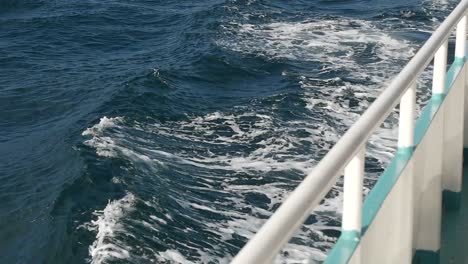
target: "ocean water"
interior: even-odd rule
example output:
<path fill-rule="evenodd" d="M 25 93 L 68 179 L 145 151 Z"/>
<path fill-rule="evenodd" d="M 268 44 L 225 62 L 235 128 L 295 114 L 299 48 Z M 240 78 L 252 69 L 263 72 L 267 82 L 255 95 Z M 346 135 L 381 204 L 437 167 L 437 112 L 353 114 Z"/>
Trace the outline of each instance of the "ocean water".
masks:
<path fill-rule="evenodd" d="M 259 228 L 286 197 L 372 102 L 456 5 L 456 0 L 290 0 L 207 0 L 203 1 L 123 0 L 1 0 L 0 5 L 0 263 L 227 263 Z M 341 182 L 338 183 L 276 259 L 275 263 L 321 263 L 340 234 L 341 202 Z M 369 141 L 365 185 L 368 191 L 395 151 L 397 112 L 393 112 Z M 431 67 L 422 75 L 418 97 L 419 107 L 427 100 Z"/>

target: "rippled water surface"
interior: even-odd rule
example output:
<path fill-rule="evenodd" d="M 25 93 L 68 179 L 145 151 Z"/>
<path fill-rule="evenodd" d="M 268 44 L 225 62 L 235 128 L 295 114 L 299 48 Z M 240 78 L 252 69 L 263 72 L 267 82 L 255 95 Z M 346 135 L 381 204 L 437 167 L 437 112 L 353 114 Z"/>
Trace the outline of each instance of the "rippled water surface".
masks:
<path fill-rule="evenodd" d="M 207 1 L 91 0 L 78 1 L 62 0 L 2 0 L 0 4 L 0 263 L 227 263 L 349 127 L 372 102 L 458 2 L 454 0 L 317 0 L 307 1 L 211 0 Z M 321 262 L 340 234 L 341 186 L 340 181 L 276 259 L 277 263 Z M 392 156 L 396 143 L 395 112 L 371 138 L 368 148 L 366 188 L 370 188 Z M 427 98 L 426 86 L 430 81 L 430 70 L 423 74 L 418 100 L 422 105 Z"/>

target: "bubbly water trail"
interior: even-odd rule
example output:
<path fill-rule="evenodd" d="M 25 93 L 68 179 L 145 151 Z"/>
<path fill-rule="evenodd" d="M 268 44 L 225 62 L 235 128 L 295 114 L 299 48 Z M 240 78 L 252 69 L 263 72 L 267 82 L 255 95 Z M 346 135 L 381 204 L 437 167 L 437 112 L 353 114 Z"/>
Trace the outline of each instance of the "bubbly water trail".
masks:
<path fill-rule="evenodd" d="M 83 226 L 89 230 L 96 231 L 96 239 L 89 248 L 89 252 L 92 264 L 104 263 L 108 260 L 117 259 L 124 259 L 129 258 L 129 247 L 117 240 L 115 238 L 116 233 L 122 233 L 126 232 L 124 225 L 120 221 L 129 211 L 133 210 L 133 205 L 135 201 L 135 196 L 129 192 L 126 196 L 118 200 L 110 201 L 104 210 L 95 212 L 96 217 L 98 218 Z"/>
<path fill-rule="evenodd" d="M 174 191 L 165 195 L 182 209 L 160 215 L 144 215 L 135 220 L 153 232 L 161 232 L 177 226 L 181 234 L 189 234 L 186 241 L 166 242 L 166 249 L 156 251 L 134 233 L 139 249 L 147 260 L 174 263 L 227 263 L 232 256 L 232 245 L 241 238 L 245 240 L 253 235 L 288 194 L 313 167 L 325 151 L 329 149 L 370 104 L 390 80 L 415 53 L 419 45 L 395 36 L 369 21 L 347 18 L 339 18 L 296 22 L 275 22 L 264 24 L 232 23 L 224 27 L 223 37 L 215 42 L 220 48 L 248 56 L 259 56 L 271 60 L 286 60 L 291 63 L 312 62 L 321 65 L 315 76 L 301 71 L 284 71 L 282 75 L 297 79 L 300 86 L 304 117 L 287 120 L 282 118 L 276 104 L 267 111 L 259 106 L 240 106 L 228 112 L 215 112 L 201 116 L 187 116 L 187 120 L 163 122 L 138 122 L 125 117 L 102 118 L 100 122 L 82 133 L 87 139 L 83 142 L 96 150 L 96 154 L 105 158 L 126 160 L 135 165 L 134 176 L 147 180 L 172 170 L 185 172 L 179 176 L 192 183 L 176 182 L 171 179 L 164 179 Z M 282 251 L 275 261 L 279 263 L 306 263 L 310 260 L 322 261 L 336 239 L 341 211 L 341 186 L 337 185 L 294 238 Z M 132 258 L 132 247 L 126 247 L 125 242 L 111 234 L 125 230 L 127 225 L 134 227 L 137 222 L 118 223 L 132 203 L 141 203 L 155 211 L 159 210 L 157 194 L 149 200 L 135 201 L 134 195 L 110 203 L 90 226 L 97 233 L 96 240 L 90 248 L 92 263 L 102 263 L 109 258 Z M 373 158 L 379 170 L 391 160 L 396 144 L 395 112 L 369 140 L 368 155 Z M 196 227 L 178 226 L 175 215 L 196 223 Z M 195 236 L 200 234 L 206 238 L 207 244 L 196 245 Z M 430 71 L 422 75 L 421 85 L 430 81 Z M 192 197 L 176 195 L 187 190 L 191 191 Z M 211 193 L 223 196 L 212 201 Z M 286 95 L 275 98 L 276 102 L 286 99 Z M 126 179 L 114 179 L 123 185 Z M 427 98 L 421 97 L 420 104 Z M 410 12 L 403 16 L 413 16 Z"/>

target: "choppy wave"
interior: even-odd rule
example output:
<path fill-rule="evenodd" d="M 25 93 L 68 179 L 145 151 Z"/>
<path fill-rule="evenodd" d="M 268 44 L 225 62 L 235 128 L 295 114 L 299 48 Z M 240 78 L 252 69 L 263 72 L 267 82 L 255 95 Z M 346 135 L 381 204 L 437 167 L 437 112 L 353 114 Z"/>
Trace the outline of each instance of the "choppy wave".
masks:
<path fill-rule="evenodd" d="M 125 259 L 129 257 L 129 247 L 115 239 L 116 234 L 120 233 L 121 234 L 126 232 L 124 225 L 120 221 L 127 213 L 133 209 L 132 207 L 135 200 L 135 196 L 129 192 L 126 196 L 118 200 L 110 201 L 108 205 L 102 211 L 98 211 L 94 213 L 98 218 L 85 226 L 89 230 L 96 231 L 96 239 L 89 248 L 89 253 L 93 264 L 106 262 L 113 259 Z"/>
<path fill-rule="evenodd" d="M 308 128 L 306 122 L 289 122 L 283 127 L 278 127 L 274 118 L 268 115 L 239 111 L 240 113 L 225 114 L 218 112 L 177 122 L 153 123 L 127 122 L 123 117 L 108 118 L 103 116 L 98 124 L 84 131 L 83 135 L 89 137 L 84 143 L 96 150 L 96 154 L 107 158 L 124 159 L 146 169 L 137 171 L 140 177 L 150 177 L 152 173 L 165 175 L 164 169 L 191 167 L 195 175 L 188 175 L 200 186 L 182 185 L 177 181 L 168 182 L 175 192 L 193 190 L 200 194 L 192 199 L 169 194 L 170 198 L 189 211 L 202 212 L 209 215 L 218 215 L 213 219 L 193 217 L 189 220 L 196 222 L 205 222 L 201 230 L 184 228 L 184 232 L 198 234 L 202 232 L 213 232 L 221 244 L 251 237 L 271 214 L 271 210 L 277 207 L 291 189 L 313 166 L 316 154 L 312 152 L 308 155 L 301 154 L 305 145 L 312 146 L 324 141 L 325 148 L 337 140 L 336 135 L 323 130 L 315 124 Z M 336 238 L 321 231 L 335 230 L 328 217 L 339 214 L 339 195 L 328 200 L 315 212 L 319 215 L 295 238 L 301 242 L 289 244 L 283 251 L 283 257 L 278 259 L 278 263 L 296 263 L 312 257 L 321 261 L 325 256 L 323 251 L 316 248 L 329 248 Z M 189 253 L 190 261 L 173 249 L 155 252 L 149 247 L 145 248 L 149 255 L 154 254 L 158 261 L 207 263 L 211 261 L 226 263 L 232 256 L 225 248 L 211 244 L 212 249 L 200 248 L 190 246 L 190 241 L 179 241 Z M 158 232 L 161 225 L 168 226 L 173 219 L 169 217 L 159 218 L 152 215 L 143 215 L 139 221 L 146 223 L 152 232 Z M 208 190 L 220 194 L 225 198 L 212 203 Z M 171 152 L 168 147 L 177 143 L 181 145 Z M 93 245 L 101 243 L 102 237 L 98 235 Z M 170 140 L 164 146 L 156 143 Z M 147 206 L 154 207 L 151 201 L 146 201 Z M 114 203 L 110 203 L 104 211 L 113 207 Z M 316 241 L 310 241 L 310 236 L 316 237 Z M 142 247 L 146 246 L 144 241 L 139 241 Z M 226 254 L 224 260 L 218 254 Z M 193 213 L 184 213 L 189 218 Z M 294 175 L 289 177 L 282 172 Z M 97 262 L 102 259 L 93 257 Z"/>
<path fill-rule="evenodd" d="M 160 217 L 143 213 L 129 223 L 128 231 L 143 223 L 150 231 L 159 234 L 169 228 L 177 228 L 178 232 L 171 231 L 174 237 L 183 236 L 184 240 L 160 242 L 157 238 L 151 243 L 136 237 L 139 253 L 151 260 L 174 263 L 227 263 L 242 244 L 253 235 L 290 192 L 370 104 L 391 79 L 414 54 L 419 44 L 392 34 L 390 30 L 380 28 L 371 21 L 339 17 L 332 19 L 321 19 L 298 22 L 273 22 L 264 24 L 232 23 L 224 27 L 222 36 L 215 44 L 230 52 L 273 60 L 284 60 L 297 68 L 283 71 L 283 75 L 296 81 L 301 88 L 297 98 L 290 102 L 302 113 L 284 118 L 286 111 L 279 105 L 290 99 L 288 94 L 275 95 L 248 106 L 239 106 L 229 111 L 219 111 L 201 115 L 188 115 L 183 120 L 161 122 L 157 120 L 139 121 L 127 117 L 101 118 L 100 122 L 82 133 L 86 138 L 85 145 L 94 148 L 97 155 L 107 158 L 125 160 L 131 163 L 133 175 L 116 181 L 125 183 L 131 177 L 144 181 L 151 180 L 157 194 L 163 184 L 172 190 L 143 198 L 142 203 L 156 211 L 161 209 L 156 202 L 163 196 L 177 205 L 179 217 L 196 224 L 192 226 L 185 226 L 168 214 Z M 339 217 L 341 213 L 341 181 L 328 195 L 326 200 L 314 211 L 300 231 L 282 251 L 276 260 L 277 263 L 304 263 L 323 260 L 339 234 Z M 375 173 L 391 160 L 396 146 L 396 120 L 398 112 L 394 112 L 370 139 L 368 149 L 369 161 L 366 188 L 370 188 L 375 180 Z M 430 70 L 423 74 L 421 86 L 430 82 Z M 302 70 L 299 65 L 314 63 L 315 68 Z M 158 244 L 161 250 L 154 250 L 150 243 Z M 128 249 L 127 257 L 131 259 L 133 249 Z M 422 96 L 418 103 L 423 104 L 427 97 Z M 206 243 L 196 244 L 201 236 Z M 264 108 L 266 102 L 271 103 L 268 108 Z M 188 192 L 190 196 L 177 195 Z"/>
<path fill-rule="evenodd" d="M 414 54 L 418 46 L 414 43 L 397 37 L 386 31 L 375 26 L 373 22 L 346 18 L 337 18 L 332 20 L 321 20 L 292 23 L 287 22 L 281 23 L 276 22 L 264 25 L 234 25 L 230 31 L 235 32 L 234 37 L 219 41 L 219 45 L 241 53 L 280 59 L 285 59 L 302 62 L 307 61 L 316 62 L 319 66 L 315 72 L 286 72 L 283 74 L 300 75 L 299 82 L 303 90 L 303 98 L 310 115 L 321 120 L 321 130 L 330 131 L 340 127 L 349 127 L 371 103 L 401 68 Z M 387 129 L 381 129 L 371 140 L 372 156 L 387 164 L 394 149 L 396 132 L 392 118 L 385 125 Z M 430 72 L 425 72 L 421 84 L 427 83 L 430 79 Z M 335 132 L 334 139 L 338 137 L 340 133 Z M 332 120 L 332 124 L 325 122 Z M 397 117 L 395 112 L 392 117 Z M 426 98 L 420 98 L 423 102 Z"/>
<path fill-rule="evenodd" d="M 302 126 L 289 130 L 275 131 L 271 117 L 257 114 L 224 115 L 220 113 L 215 113 L 185 121 L 162 125 L 157 123 L 149 124 L 135 123 L 131 126 L 121 118 L 102 118 L 101 122 L 86 131 L 99 131 L 84 143 L 96 149 L 96 153 L 103 156 L 128 160 L 140 164 L 144 162 L 146 168 L 151 168 L 151 172 L 164 174 L 159 166 L 165 163 L 182 170 L 185 166 L 194 167 L 195 175 L 189 175 L 198 185 L 180 186 L 179 182 L 169 182 L 175 193 L 190 190 L 197 192 L 197 196 L 189 197 L 168 196 L 188 211 L 217 216 L 212 219 L 193 217 L 191 221 L 204 223 L 202 230 L 191 229 L 184 231 L 189 233 L 214 232 L 211 236 L 217 237 L 222 246 L 217 248 L 216 244 L 209 245 L 215 249 L 187 247 L 193 262 L 204 262 L 211 254 L 211 261 L 219 259 L 218 254 L 226 254 L 225 263 L 232 256 L 223 244 L 251 237 L 271 214 L 271 210 L 279 204 L 294 185 L 298 183 L 299 177 L 308 171 L 312 165 L 313 155 L 307 156 L 293 154 L 300 144 L 291 134 L 298 133 L 309 134 Z M 315 247 L 330 247 L 335 238 L 329 237 L 310 225 L 296 237 L 303 243 L 292 243 L 285 248 L 283 262 L 287 260 L 291 263 L 312 256 L 318 259 L 323 259 L 324 253 Z M 165 147 L 136 136 L 140 132 L 144 132 L 146 137 L 151 134 L 151 138 L 163 137 L 167 140 L 180 141 L 187 145 L 187 148 L 171 153 Z M 316 228 L 329 229 L 334 227 L 327 227 L 327 215 L 323 221 L 318 219 L 313 221 Z M 323 207 L 328 215 L 336 209 L 336 205 L 330 206 L 336 199 L 330 199 Z M 229 148 L 237 149 L 255 145 L 249 153 L 229 152 Z M 308 246 L 310 234 L 320 238 L 319 245 L 312 247 Z M 209 189 L 225 197 L 214 202 L 210 198 Z M 178 260 L 170 258 L 177 255 L 158 252 L 158 259 Z M 296 176 L 296 180 L 289 179 L 279 172 L 292 171 Z M 171 219 L 157 220 L 155 228 L 162 224 L 170 224 Z M 314 140 L 308 136 L 303 136 L 304 142 Z M 277 138 L 264 135 L 277 132 Z M 140 221 L 146 221 L 150 216 L 145 214 Z M 309 132 L 320 133 L 309 128 Z M 269 177 L 268 172 L 277 174 Z M 212 250 L 220 251 L 213 255 Z M 194 213 L 185 213 L 189 217 Z M 190 241 L 178 242 L 190 244 Z"/>
<path fill-rule="evenodd" d="M 5 69 L 0 78 L 6 83 L 0 90 L 0 100 L 6 108 L 0 121 L 3 179 L 1 224 L 6 227 L 0 231 L 0 262 L 79 263 L 227 263 L 371 103 L 455 5 L 457 1 L 443 0 L 388 1 L 370 6 L 367 1 L 258 1 L 254 0 L 164 1 L 158 5 L 144 1 L 37 1 L 26 1 L 0 3 L 3 27 L 1 48 L 9 55 L 0 60 Z M 276 263 L 294 263 L 321 262 L 339 235 L 343 182 L 339 181 L 277 258 Z M 367 192 L 392 157 L 396 144 L 397 108 L 369 140 L 365 186 Z M 418 104 L 422 107 L 428 98 L 426 86 L 430 83 L 430 66 L 420 81 Z"/>

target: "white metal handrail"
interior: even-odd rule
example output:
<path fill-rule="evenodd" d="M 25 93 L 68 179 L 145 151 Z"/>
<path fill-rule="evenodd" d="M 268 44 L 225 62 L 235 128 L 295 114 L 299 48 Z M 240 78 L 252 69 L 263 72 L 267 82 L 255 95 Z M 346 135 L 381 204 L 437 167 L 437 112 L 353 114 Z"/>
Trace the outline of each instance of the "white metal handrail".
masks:
<path fill-rule="evenodd" d="M 466 52 L 466 31 L 468 0 L 462 0 L 459 4 L 426 42 L 412 59 L 364 113 L 361 117 L 343 136 L 314 169 L 290 195 L 250 241 L 243 248 L 232 261 L 233 264 L 249 264 L 270 263 L 284 245 L 300 227 L 311 212 L 320 202 L 336 182 L 343 171 L 345 175 L 343 219 L 342 230 L 361 232 L 362 206 L 362 185 L 364 170 L 365 145 L 373 132 L 380 125 L 400 101 L 400 116 L 398 144 L 399 148 L 413 147 L 414 131 L 416 82 L 417 78 L 434 58 L 433 94 L 444 94 L 447 57 L 447 45 L 449 36 L 457 25 L 455 57 L 464 59 Z"/>

